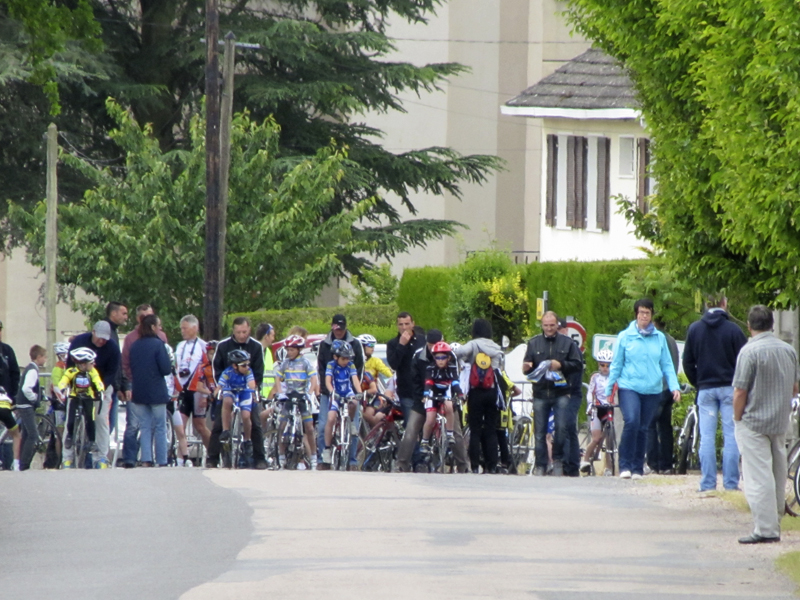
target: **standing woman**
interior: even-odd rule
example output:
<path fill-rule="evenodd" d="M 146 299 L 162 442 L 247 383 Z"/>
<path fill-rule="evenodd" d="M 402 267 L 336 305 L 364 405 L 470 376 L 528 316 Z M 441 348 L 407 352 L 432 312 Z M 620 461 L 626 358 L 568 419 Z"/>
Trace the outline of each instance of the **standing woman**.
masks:
<path fill-rule="evenodd" d="M 132 377 L 132 406 L 136 417 L 140 425 L 140 441 L 142 466 L 152 466 L 153 462 L 152 450 L 153 446 L 153 436 L 155 436 L 156 463 L 160 466 L 167 466 L 167 439 L 166 434 L 167 416 L 166 405 L 170 398 L 164 377 L 171 374 L 171 364 L 164 343 L 159 337 L 159 320 L 153 313 L 144 317 L 139 326 L 139 338 L 130 348 L 130 365 Z"/>
<path fill-rule="evenodd" d="M 656 329 L 653 323 L 654 306 L 652 300 L 644 298 L 637 301 L 634 305 L 635 320 L 618 335 L 606 388 L 606 395 L 610 398 L 615 384 L 619 387 L 618 398 L 624 421 L 624 426 L 619 449 L 619 459 L 620 477 L 624 479 L 641 479 L 643 475 L 647 431 L 661 399 L 662 384 L 665 379 L 675 402 L 680 401 L 679 385 L 665 335 Z"/>
<path fill-rule="evenodd" d="M 478 473 L 482 450 L 485 463 L 485 472 L 497 474 L 498 456 L 497 421 L 499 413 L 498 404 L 498 370 L 503 368 L 503 351 L 492 339 L 492 330 L 491 323 L 484 319 L 478 318 L 472 324 L 472 340 L 459 347 L 456 351 L 457 357 L 471 366 L 469 390 L 467 396 L 468 422 L 470 429 L 469 456 L 473 473 Z M 491 371 L 490 380 L 483 378 L 480 382 L 476 380 L 479 366 L 485 371 Z M 476 358 L 479 364 L 486 356 L 490 361 L 490 365 L 476 364 Z"/>

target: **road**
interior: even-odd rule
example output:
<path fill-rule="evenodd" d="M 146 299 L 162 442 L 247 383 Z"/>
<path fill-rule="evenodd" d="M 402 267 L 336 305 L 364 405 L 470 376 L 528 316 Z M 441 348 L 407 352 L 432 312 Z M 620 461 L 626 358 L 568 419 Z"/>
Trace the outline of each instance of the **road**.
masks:
<path fill-rule="evenodd" d="M 568 479 L 485 476 L 444 476 L 319 472 L 261 472 L 139 469 L 135 471 L 3 474 L 0 480 L 3 515 L 2 542 L 15 558 L 0 574 L 2 597 L 42 597 L 57 588 L 59 598 L 182 598 L 186 600 L 267 598 L 528 598 L 548 600 L 603 599 L 749 598 L 791 599 L 794 586 L 771 568 L 774 556 L 800 544 L 794 533 L 779 545 L 743 547 L 735 539 L 749 532 L 749 516 L 720 505 L 715 509 L 664 502 L 646 490 L 647 483 L 598 478 Z"/>

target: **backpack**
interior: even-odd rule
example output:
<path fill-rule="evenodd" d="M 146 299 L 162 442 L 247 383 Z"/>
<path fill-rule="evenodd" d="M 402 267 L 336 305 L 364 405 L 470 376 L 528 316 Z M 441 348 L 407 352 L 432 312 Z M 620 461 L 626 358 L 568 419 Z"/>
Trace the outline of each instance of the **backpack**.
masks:
<path fill-rule="evenodd" d="M 471 366 L 469 383 L 471 388 L 476 388 L 491 389 L 495 387 L 495 374 L 491 364 L 491 358 L 486 354 L 480 351 L 475 354 L 474 360 Z"/>

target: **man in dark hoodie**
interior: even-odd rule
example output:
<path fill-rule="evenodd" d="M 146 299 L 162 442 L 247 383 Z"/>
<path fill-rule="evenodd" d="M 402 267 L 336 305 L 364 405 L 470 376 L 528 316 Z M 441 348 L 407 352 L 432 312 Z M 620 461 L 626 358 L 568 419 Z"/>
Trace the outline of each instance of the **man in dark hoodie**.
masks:
<path fill-rule="evenodd" d="M 699 491 L 707 491 L 716 489 L 717 467 L 715 443 L 718 413 L 721 417 L 724 440 L 723 455 L 723 485 L 725 489 L 738 489 L 739 475 L 739 452 L 734 436 L 733 409 L 733 389 L 732 385 L 738 353 L 747 341 L 743 331 L 728 319 L 727 299 L 722 293 L 707 297 L 707 311 L 704 316 L 689 327 L 683 355 L 683 367 L 689 381 L 698 391 L 697 400 L 699 418 L 700 444 L 699 452 L 702 474 Z"/>

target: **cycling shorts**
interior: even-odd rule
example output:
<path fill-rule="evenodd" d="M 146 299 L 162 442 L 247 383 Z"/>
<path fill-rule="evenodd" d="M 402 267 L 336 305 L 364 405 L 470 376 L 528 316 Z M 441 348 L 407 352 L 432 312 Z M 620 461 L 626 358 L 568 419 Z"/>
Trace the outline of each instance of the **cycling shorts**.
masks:
<path fill-rule="evenodd" d="M 306 400 L 297 400 L 297 406 L 303 422 L 312 421 L 313 419 Z M 280 405 L 280 419 L 284 421 L 288 420 L 290 403 L 285 399 L 279 399 Z"/>
<path fill-rule="evenodd" d="M 437 412 L 445 400 L 449 400 L 451 399 L 440 397 L 426 397 L 424 404 L 425 412 Z"/>
<path fill-rule="evenodd" d="M 222 393 L 222 398 L 231 397 L 240 410 L 250 412 L 252 411 L 253 391 L 248 389 L 236 391 L 232 390 L 224 390 Z"/>
<path fill-rule="evenodd" d="M 337 394 L 329 396 L 330 400 L 329 411 L 337 412 L 340 410 L 340 406 L 339 401 L 343 397 Z M 359 399 L 355 396 L 351 395 L 346 397 L 347 400 L 351 402 L 355 402 Z"/>
<path fill-rule="evenodd" d="M 6 428 L 10 431 L 17 427 L 17 423 L 12 410 L 8 408 L 0 408 L 0 422 L 2 422 Z"/>
<path fill-rule="evenodd" d="M 185 415 L 197 418 L 203 418 L 206 416 L 207 404 L 206 396 L 200 393 L 185 389 L 181 393 L 179 400 L 180 402 L 180 412 Z"/>
<path fill-rule="evenodd" d="M 593 431 L 601 430 L 604 422 L 613 417 L 613 407 L 596 406 L 592 412 L 591 429 Z"/>
<path fill-rule="evenodd" d="M 179 408 L 179 402 L 176 400 L 172 400 L 167 403 L 167 410 L 170 416 L 169 418 L 171 421 L 173 426 L 175 427 L 183 425 L 183 420 Z"/>

